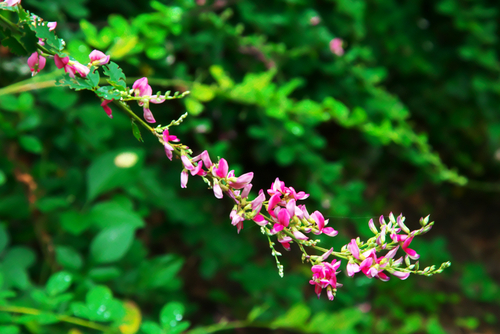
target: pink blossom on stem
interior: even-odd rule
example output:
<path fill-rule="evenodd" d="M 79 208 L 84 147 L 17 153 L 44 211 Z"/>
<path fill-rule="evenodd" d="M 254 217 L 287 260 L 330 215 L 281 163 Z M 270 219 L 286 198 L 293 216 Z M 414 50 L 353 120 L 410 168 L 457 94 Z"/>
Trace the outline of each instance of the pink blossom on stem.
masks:
<path fill-rule="evenodd" d="M 291 217 L 288 211 L 288 210 L 281 208 L 283 209 L 276 208 L 276 210 L 279 210 L 277 214 L 277 221 L 274 225 L 273 230 L 277 232 L 281 231 L 286 227 L 288 227 L 290 220 Z"/>
<path fill-rule="evenodd" d="M 213 164 L 210 159 L 207 149 L 200 154 L 199 155 L 192 158 L 192 161 L 198 162 L 197 161 L 201 160 L 205 166 L 205 168 L 209 169 Z"/>
<path fill-rule="evenodd" d="M 28 59 L 27 62 L 30 69 L 32 73 L 32 76 L 34 76 L 42 70 L 45 66 L 46 62 L 46 58 L 38 54 L 38 52 L 34 52 Z"/>
<path fill-rule="evenodd" d="M 176 136 L 172 135 L 169 135 L 169 130 L 167 129 L 165 129 L 162 135 L 163 138 L 165 151 L 166 155 L 169 159 L 170 160 L 172 160 L 174 148 L 168 143 L 170 142 L 179 142 L 179 140 Z"/>
<path fill-rule="evenodd" d="M 106 55 L 102 52 L 98 50 L 93 50 L 89 55 L 89 57 L 91 65 L 96 66 L 104 65 L 108 63 L 110 59 L 110 55 Z"/>
<path fill-rule="evenodd" d="M 262 189 L 259 191 L 259 195 L 251 202 L 252 211 L 254 211 L 258 214 L 259 214 L 262 207 L 263 203 L 265 200 L 265 195 Z"/>
<path fill-rule="evenodd" d="M 278 242 L 280 242 L 284 248 L 288 251 L 291 249 L 290 244 L 290 243 L 292 240 L 292 238 L 288 236 L 281 233 L 278 236 Z"/>
<path fill-rule="evenodd" d="M 330 48 L 331 52 L 338 56 L 342 56 L 344 53 L 343 44 L 343 40 L 339 38 L 335 38 L 330 41 Z"/>
<path fill-rule="evenodd" d="M 8 5 L 6 6 L 15 6 L 21 3 L 21 0 L 7 0 L 4 2 Z"/>
<path fill-rule="evenodd" d="M 106 100 L 105 98 L 101 104 L 101 105 L 106 113 L 110 118 L 113 118 L 112 111 L 108 104 L 114 100 Z"/>
<path fill-rule="evenodd" d="M 184 154 L 181 155 L 181 160 L 185 168 L 185 169 L 189 170 L 193 170 L 194 168 L 194 167 L 191 162 L 189 158 Z"/>
<path fill-rule="evenodd" d="M 228 173 L 228 164 L 227 162 L 223 157 L 219 162 L 217 166 L 213 168 L 212 173 L 215 176 L 221 178 L 226 178 L 226 177 Z"/>
<path fill-rule="evenodd" d="M 341 262 L 334 259 L 331 263 L 323 262 L 319 265 L 315 265 L 310 269 L 313 273 L 312 280 L 309 281 L 309 283 L 315 286 L 315 291 L 319 298 L 323 289 L 327 288 L 327 295 L 329 300 L 332 301 L 334 298 L 337 288 L 343 286 L 337 282 L 336 274 L 338 274 L 337 270 L 340 266 Z"/>
<path fill-rule="evenodd" d="M 401 246 L 403 250 L 411 259 L 416 260 L 419 258 L 419 255 L 415 250 L 408 248 L 414 237 L 413 232 L 409 235 L 401 235 L 393 233 L 392 235 L 391 233 L 391 238 L 394 242 L 398 242 Z"/>
<path fill-rule="evenodd" d="M 242 198 L 247 198 L 249 195 L 250 191 L 252 187 L 252 184 L 248 183 L 250 184 L 248 184 L 244 187 L 242 192 L 241 195 Z"/>
<path fill-rule="evenodd" d="M 213 182 L 213 186 L 214 196 L 218 199 L 222 199 L 223 197 L 223 193 L 219 183 L 217 179 L 214 179 Z"/>
<path fill-rule="evenodd" d="M 144 119 L 149 123 L 154 123 L 156 122 L 152 113 L 149 108 L 149 104 L 152 92 L 152 88 L 148 83 L 147 77 L 142 78 L 135 81 L 132 87 L 133 92 L 136 97 L 144 97 L 145 99 L 138 101 L 139 106 L 143 106 L 144 112 Z M 160 102 L 151 100 L 151 102 L 156 103 L 162 103 Z"/>
<path fill-rule="evenodd" d="M 187 188 L 188 178 L 189 175 L 188 174 L 187 170 L 184 169 L 181 173 L 181 188 Z"/>
<path fill-rule="evenodd" d="M 249 172 L 244 174 L 240 176 L 234 181 L 228 180 L 228 183 L 231 187 L 235 189 L 239 189 L 243 188 L 252 181 L 254 173 L 253 172 Z M 234 172 L 235 171 L 231 171 L 228 175 L 228 178 L 233 178 Z"/>
<path fill-rule="evenodd" d="M 51 31 L 55 30 L 57 26 L 57 22 L 48 22 L 47 25 L 49 27 L 49 31 Z"/>
<path fill-rule="evenodd" d="M 322 233 L 332 237 L 336 236 L 339 232 L 330 227 L 326 227 L 324 226 L 328 224 L 329 220 L 325 220 L 323 216 L 319 211 L 315 211 L 309 216 L 316 222 L 318 229 L 318 231 L 313 231 L 314 234 L 318 235 Z"/>
<path fill-rule="evenodd" d="M 241 230 L 243 227 L 244 218 L 239 215 L 238 214 L 236 209 L 233 209 L 230 214 L 231 222 L 232 225 L 237 227 L 237 233 L 239 234 Z"/>

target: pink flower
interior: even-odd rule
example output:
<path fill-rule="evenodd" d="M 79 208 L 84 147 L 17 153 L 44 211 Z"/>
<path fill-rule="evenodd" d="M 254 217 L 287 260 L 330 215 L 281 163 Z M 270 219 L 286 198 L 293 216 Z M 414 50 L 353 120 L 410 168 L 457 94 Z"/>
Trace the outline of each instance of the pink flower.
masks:
<path fill-rule="evenodd" d="M 328 224 L 329 220 L 325 220 L 323 216 L 319 211 L 315 211 L 309 216 L 316 222 L 318 229 L 318 231 L 313 231 L 314 234 L 318 235 L 322 233 L 332 237 L 336 236 L 339 233 L 331 227 L 324 227 Z"/>
<path fill-rule="evenodd" d="M 343 44 L 343 40 L 339 38 L 335 38 L 330 41 L 330 48 L 331 52 L 338 56 L 342 56 L 344 53 Z"/>
<path fill-rule="evenodd" d="M 111 109 L 108 105 L 109 103 L 113 101 L 114 100 L 106 100 L 105 98 L 101 104 L 101 105 L 106 113 L 110 118 L 113 118 L 112 114 L 112 110 Z"/>
<path fill-rule="evenodd" d="M 56 65 L 56 67 L 60 69 L 64 68 L 65 72 L 67 73 L 73 78 L 75 77 L 75 73 L 78 72 L 79 73 L 81 77 L 86 77 L 90 71 L 89 68 L 75 61 L 71 61 L 68 57 L 61 58 L 56 54 L 54 57 L 54 61 Z"/>
<path fill-rule="evenodd" d="M 210 159 L 210 157 L 208 153 L 209 152 L 205 150 L 200 154 L 199 155 L 192 158 L 192 161 L 198 162 L 197 161 L 201 160 L 205 166 L 205 168 L 209 169 L 213 164 Z"/>
<path fill-rule="evenodd" d="M 245 219 L 239 215 L 238 214 L 236 209 L 233 209 L 230 214 L 231 222 L 231 223 L 233 226 L 237 226 L 237 233 L 239 234 L 241 229 L 243 228 L 243 223 Z"/>
<path fill-rule="evenodd" d="M 284 248 L 288 251 L 291 249 L 290 244 L 290 243 L 292 240 L 292 238 L 288 236 L 281 233 L 278 236 L 278 242 L 280 242 Z"/>
<path fill-rule="evenodd" d="M 90 58 L 91 65 L 95 66 L 104 65 L 108 63 L 110 59 L 110 55 L 106 55 L 102 52 L 97 50 L 93 50 L 89 55 L 89 60 Z"/>
<path fill-rule="evenodd" d="M 173 142 L 179 142 L 179 140 L 176 136 L 172 135 L 169 135 L 169 133 L 168 129 L 165 129 L 162 135 L 163 137 L 164 144 L 166 155 L 169 159 L 170 160 L 172 160 L 173 155 L 172 153 L 174 149 L 169 143 L 170 141 Z"/>
<path fill-rule="evenodd" d="M 187 170 L 184 169 L 181 173 L 181 188 L 187 188 L 188 178 L 189 175 L 188 174 Z"/>
<path fill-rule="evenodd" d="M 274 224 L 273 228 L 274 232 L 278 232 L 283 230 L 284 228 L 288 227 L 291 217 L 290 212 L 286 209 L 277 207 L 275 210 L 275 214 L 278 218 L 274 218 L 276 223 Z"/>
<path fill-rule="evenodd" d="M 259 214 L 262 207 L 263 203 L 265 200 L 265 195 L 262 189 L 259 191 L 259 195 L 251 202 L 252 211 L 256 212 L 256 214 Z"/>
<path fill-rule="evenodd" d="M 47 25 L 49 27 L 49 31 L 51 31 L 55 30 L 57 26 L 57 22 L 48 22 Z"/>
<path fill-rule="evenodd" d="M 413 232 L 409 235 L 401 235 L 393 233 L 392 235 L 391 233 L 391 239 L 395 242 L 399 242 L 403 250 L 411 259 L 416 260 L 419 258 L 419 255 L 415 250 L 408 248 L 414 237 Z"/>
<path fill-rule="evenodd" d="M 319 265 L 315 265 L 310 269 L 313 273 L 312 280 L 309 281 L 310 284 L 315 285 L 315 291 L 319 298 L 321 294 L 322 289 L 326 288 L 328 297 L 331 302 L 334 298 L 337 288 L 343 286 L 337 282 L 336 274 L 339 273 L 335 271 L 340 267 L 341 261 L 334 259 L 331 263 L 323 262 Z"/>
<path fill-rule="evenodd" d="M 20 4 L 21 0 L 7 0 L 4 2 L 8 5 L 6 6 L 15 6 L 19 4 Z"/>
<path fill-rule="evenodd" d="M 32 76 L 34 76 L 42 70 L 45 66 L 46 62 L 46 58 L 38 54 L 38 52 L 34 52 L 28 59 L 27 62 L 30 69 L 32 73 Z"/>
<path fill-rule="evenodd" d="M 217 166 L 213 168 L 212 173 L 215 176 L 221 178 L 226 178 L 226 177 L 228 173 L 228 164 L 227 162 L 223 157 L 219 162 Z"/>
<path fill-rule="evenodd" d="M 223 197 L 223 192 L 221 188 L 218 180 L 216 179 L 214 179 L 213 182 L 213 186 L 214 196 L 218 199 L 222 199 Z"/>
<path fill-rule="evenodd" d="M 242 175 L 237 178 L 234 177 L 234 171 L 231 171 L 228 175 L 229 179 L 233 178 L 237 179 L 233 181 L 232 180 L 228 180 L 228 184 L 233 188 L 235 189 L 239 189 L 243 188 L 251 182 L 253 178 L 254 173 L 252 172 L 246 173 Z"/>
<path fill-rule="evenodd" d="M 150 85 L 148 85 L 148 81 L 146 77 L 141 78 L 135 81 L 132 87 L 134 93 L 136 97 L 145 97 L 138 102 L 139 106 L 143 106 L 144 115 L 144 119 L 149 123 L 154 123 L 156 122 L 152 113 L 149 108 L 149 104 L 152 92 L 152 89 Z M 157 101 L 155 102 L 152 99 L 151 102 L 155 103 L 162 103 Z"/>

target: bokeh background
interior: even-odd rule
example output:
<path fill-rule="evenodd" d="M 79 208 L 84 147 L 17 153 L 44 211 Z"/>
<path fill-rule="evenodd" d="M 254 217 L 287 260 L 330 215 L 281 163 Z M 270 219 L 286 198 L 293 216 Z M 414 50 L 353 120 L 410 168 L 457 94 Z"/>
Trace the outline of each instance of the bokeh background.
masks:
<path fill-rule="evenodd" d="M 182 125 L 170 130 L 197 153 L 207 148 L 212 157 L 224 157 L 237 174 L 254 171 L 254 190 L 268 189 L 276 177 L 312 195 L 306 201 L 309 211 L 320 210 L 340 234 L 328 241 L 336 250 L 356 236 L 369 237 L 368 220 L 383 215 L 403 213 L 411 230 L 419 227 L 418 219 L 429 214 L 436 223 L 430 233 L 413 241 L 423 267 L 451 260 L 452 266 L 441 275 L 383 282 L 338 274 L 343 285 L 333 302 L 315 296 L 309 265 L 301 263 L 298 249 L 283 253 L 284 278 L 279 277 L 265 237 L 248 221 L 239 236 L 230 221 L 231 200 L 217 200 L 201 179 L 190 178 L 187 190 L 179 187 L 180 160 L 169 162 L 156 139 L 143 132 L 143 144 L 133 137 L 129 118 L 115 110 L 113 119 L 107 118 L 96 96 L 53 85 L 61 72 L 51 63 L 32 80 L 25 59 L 0 46 L 0 242 L 1 304 L 25 306 L 104 321 L 81 310 L 90 290 L 99 295 L 111 292 L 117 301 L 126 301 L 145 323 L 138 332 L 148 334 L 176 332 L 168 328 L 152 329 L 164 305 L 174 301 L 185 308 L 184 318 L 201 334 L 218 330 L 210 324 L 249 320 L 243 328 L 226 333 L 499 333 L 500 295 L 500 200 L 500 73 L 498 30 L 500 4 L 496 1 L 425 0 L 339 0 L 169 1 L 23 0 L 21 5 L 49 21 L 58 21 L 57 35 L 66 40 L 69 53 L 84 64 L 93 48 L 107 52 L 127 73 L 127 85 L 146 75 L 154 91 L 192 91 L 187 98 L 151 106 L 157 122 L 166 125 L 187 111 L 189 116 Z M 48 325 L 0 311 L 0 326 L 9 333 L 67 333 L 73 327 L 86 334 L 97 331 L 60 323 Z M 47 279 L 61 270 L 72 274 L 71 296 L 53 300 L 58 291 L 45 297 Z M 130 168 L 118 168 L 114 158 L 124 152 L 132 152 L 139 160 Z M 343 39 L 344 54 L 335 55 L 329 45 L 334 38 Z M 13 13 L 0 12 L 12 20 Z"/>

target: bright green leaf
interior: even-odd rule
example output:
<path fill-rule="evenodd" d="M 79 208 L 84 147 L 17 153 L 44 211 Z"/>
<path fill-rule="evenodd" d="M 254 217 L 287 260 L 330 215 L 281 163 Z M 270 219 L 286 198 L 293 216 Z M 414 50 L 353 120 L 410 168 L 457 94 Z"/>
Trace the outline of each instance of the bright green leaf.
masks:
<path fill-rule="evenodd" d="M 132 243 L 135 229 L 133 227 L 125 225 L 126 226 L 116 226 L 103 229 L 92 241 L 90 246 L 91 256 L 96 263 L 108 263 L 116 261 L 122 258 L 130 247 Z"/>

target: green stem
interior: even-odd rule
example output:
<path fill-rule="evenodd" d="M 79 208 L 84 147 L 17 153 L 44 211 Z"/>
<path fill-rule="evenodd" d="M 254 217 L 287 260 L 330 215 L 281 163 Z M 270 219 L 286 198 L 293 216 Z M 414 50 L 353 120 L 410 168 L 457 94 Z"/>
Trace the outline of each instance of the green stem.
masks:
<path fill-rule="evenodd" d="M 0 15 L 0 24 L 7 27 L 10 30 L 16 33 L 17 34 L 19 33 L 19 29 L 17 25 L 11 22 L 11 21 L 4 17 L 5 16 Z"/>
<path fill-rule="evenodd" d="M 123 111 L 130 117 L 134 120 L 136 121 L 156 136 L 157 136 L 156 131 L 145 122 L 138 116 L 134 113 L 126 103 L 122 101 L 118 101 L 114 100 L 113 103 L 117 106 Z"/>
<path fill-rule="evenodd" d="M 110 329 L 110 327 L 97 324 L 93 322 L 69 316 L 64 315 L 60 315 L 54 314 L 58 320 L 69 323 L 93 329 L 104 332 L 108 332 Z M 36 309 L 26 307 L 14 306 L 0 306 L 0 311 L 6 312 L 26 314 L 33 315 L 38 315 L 44 313 L 43 311 Z"/>

